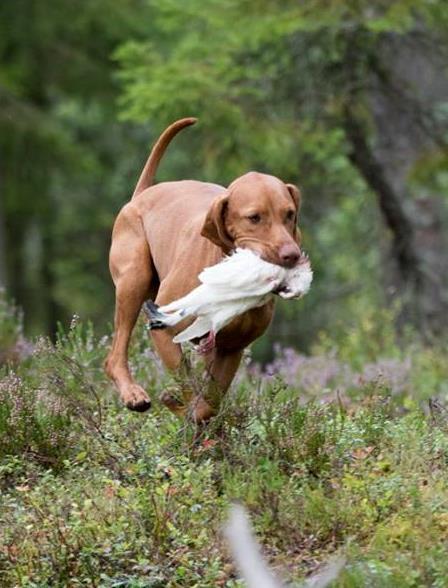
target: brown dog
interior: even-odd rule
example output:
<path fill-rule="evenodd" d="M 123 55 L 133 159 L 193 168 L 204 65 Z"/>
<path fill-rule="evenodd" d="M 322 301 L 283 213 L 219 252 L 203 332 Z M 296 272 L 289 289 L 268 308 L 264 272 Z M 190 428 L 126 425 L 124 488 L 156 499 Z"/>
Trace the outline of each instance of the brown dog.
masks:
<path fill-rule="evenodd" d="M 127 355 L 130 336 L 144 301 L 149 298 L 162 305 L 183 296 L 198 285 L 198 275 L 203 268 L 215 264 L 236 247 L 251 248 L 267 261 L 287 267 L 295 266 L 300 256 L 300 234 L 296 226 L 300 202 L 300 191 L 295 187 L 269 175 L 250 172 L 232 182 L 227 189 L 218 185 L 191 180 L 163 183 L 152 186 L 158 164 L 168 144 L 181 129 L 196 122 L 192 117 L 177 121 L 165 130 L 153 148 L 135 189 L 132 199 L 120 212 L 114 225 L 110 255 L 110 270 L 116 289 L 115 332 L 111 350 L 106 361 L 106 371 L 115 383 L 126 407 L 142 412 L 150 407 L 150 399 L 142 387 L 135 383 L 129 370 Z M 209 399 L 227 390 L 237 370 L 244 348 L 263 333 L 271 321 L 274 304 L 270 302 L 264 306 L 251 310 L 236 318 L 217 335 L 215 348 L 206 357 L 210 378 L 209 389 L 198 395 L 182 389 L 180 401 L 165 391 L 161 398 L 170 409 L 179 414 L 185 413 L 188 407 L 195 422 L 206 421 L 216 412 L 217 402 Z M 151 333 L 156 350 L 168 369 L 180 373 L 185 368 L 180 345 L 172 343 L 172 337 L 186 327 L 186 321 L 173 328 Z"/>

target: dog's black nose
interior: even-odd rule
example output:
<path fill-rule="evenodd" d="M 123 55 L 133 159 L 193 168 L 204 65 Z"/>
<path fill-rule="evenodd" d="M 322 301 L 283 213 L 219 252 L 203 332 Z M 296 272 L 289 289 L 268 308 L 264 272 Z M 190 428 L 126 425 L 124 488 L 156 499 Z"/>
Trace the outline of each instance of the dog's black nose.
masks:
<path fill-rule="evenodd" d="M 293 244 L 288 244 L 282 246 L 279 251 L 279 255 L 281 262 L 284 267 L 291 268 L 296 265 L 300 258 L 300 250 L 298 246 Z"/>

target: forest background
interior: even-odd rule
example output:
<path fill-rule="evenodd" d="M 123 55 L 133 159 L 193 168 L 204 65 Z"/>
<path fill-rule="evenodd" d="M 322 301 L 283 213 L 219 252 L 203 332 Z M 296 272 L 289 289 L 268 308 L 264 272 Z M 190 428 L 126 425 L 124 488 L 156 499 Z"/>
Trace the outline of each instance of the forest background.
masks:
<path fill-rule="evenodd" d="M 58 321 L 67 326 L 74 313 L 91 320 L 102 332 L 112 320 L 114 292 L 107 265 L 111 229 L 117 212 L 128 200 L 153 142 L 164 128 L 178 117 L 197 116 L 200 124 L 176 139 L 163 161 L 157 180 L 200 179 L 226 184 L 252 168 L 298 184 L 304 193 L 301 220 L 305 250 L 310 254 L 316 274 L 312 292 L 302 303 L 280 305 L 273 328 L 256 351 L 260 358 L 269 358 L 273 340 L 306 351 L 326 332 L 335 342 L 356 324 L 374 330 L 392 318 L 399 334 L 408 326 L 428 342 L 445 335 L 448 322 L 447 172 L 448 88 L 448 10 L 445 2 L 425 0 L 368 1 L 313 0 L 302 2 L 196 0 L 61 2 L 23 0 L 0 3 L 0 283 L 23 310 L 27 334 L 55 333 Z"/>

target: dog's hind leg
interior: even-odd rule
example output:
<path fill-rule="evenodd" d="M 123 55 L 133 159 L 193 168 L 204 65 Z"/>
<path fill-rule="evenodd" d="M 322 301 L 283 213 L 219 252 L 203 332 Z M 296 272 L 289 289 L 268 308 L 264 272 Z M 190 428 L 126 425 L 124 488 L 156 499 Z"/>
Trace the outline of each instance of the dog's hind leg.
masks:
<path fill-rule="evenodd" d="M 160 393 L 160 399 L 162 403 L 174 413 L 179 416 L 185 416 L 187 406 L 192 396 L 191 386 L 189 384 L 189 367 L 187 359 L 183 356 L 180 344 L 174 343 L 173 338 L 174 334 L 172 328 L 151 330 L 151 336 L 153 343 L 158 355 L 167 369 L 174 375 L 174 379 L 179 383 L 174 384 Z M 156 300 L 157 306 L 161 306 L 179 297 L 173 289 L 173 285 L 170 281 L 161 283 Z"/>
<path fill-rule="evenodd" d="M 181 346 L 172 342 L 173 334 L 170 329 L 165 330 L 151 330 L 151 335 L 155 349 L 165 366 L 174 376 L 175 383 L 160 393 L 160 401 L 175 414 L 178 416 L 185 416 L 187 405 L 192 396 L 191 386 L 189 384 L 189 366 L 186 358 L 182 355 Z"/>
<path fill-rule="evenodd" d="M 132 204 L 127 204 L 118 215 L 114 228 L 110 256 L 110 268 L 116 290 L 115 329 L 112 346 L 105 364 L 106 372 L 116 385 L 122 400 L 129 409 L 139 411 L 144 411 L 150 408 L 151 402 L 145 390 L 135 382 L 130 372 L 128 362 L 128 349 L 130 337 L 142 306 L 148 296 L 155 296 L 157 285 L 157 277 L 154 271 L 148 245 L 143 230 L 140 219 Z"/>
<path fill-rule="evenodd" d="M 210 379 L 207 390 L 203 394 L 194 396 L 191 401 L 189 409 L 193 421 L 197 423 L 204 423 L 217 414 L 223 396 L 230 386 L 240 364 L 243 353 L 243 351 L 239 350 L 224 352 L 215 348 L 209 358 L 209 369 Z"/>

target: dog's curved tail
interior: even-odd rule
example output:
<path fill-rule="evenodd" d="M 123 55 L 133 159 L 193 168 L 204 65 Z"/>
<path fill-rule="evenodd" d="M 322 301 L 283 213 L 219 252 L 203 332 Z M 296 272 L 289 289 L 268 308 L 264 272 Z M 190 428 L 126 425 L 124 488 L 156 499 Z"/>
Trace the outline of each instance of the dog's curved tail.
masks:
<path fill-rule="evenodd" d="M 191 117 L 188 118 L 180 119 L 169 126 L 161 135 L 155 144 L 151 152 L 135 188 L 132 198 L 133 198 L 152 185 L 158 165 L 167 147 L 176 134 L 185 127 L 195 124 L 198 119 Z"/>

